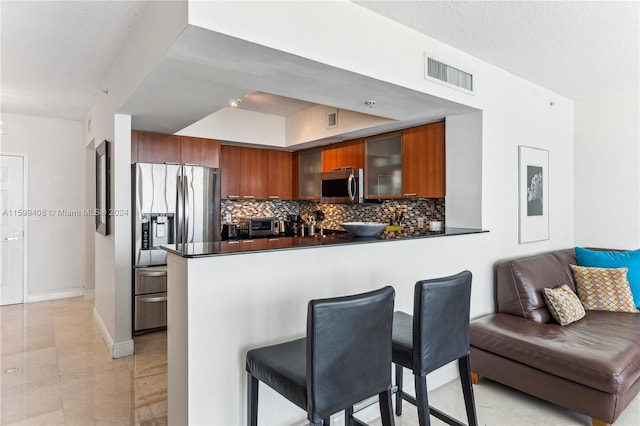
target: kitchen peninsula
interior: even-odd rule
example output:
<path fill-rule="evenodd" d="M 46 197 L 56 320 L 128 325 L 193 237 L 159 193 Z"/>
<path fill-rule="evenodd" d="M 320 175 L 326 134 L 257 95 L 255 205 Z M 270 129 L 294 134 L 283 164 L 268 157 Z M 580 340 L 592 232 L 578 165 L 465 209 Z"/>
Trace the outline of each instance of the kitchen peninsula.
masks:
<path fill-rule="evenodd" d="M 331 237 L 282 238 L 269 242 L 267 238 L 252 243 L 219 243 L 184 246 L 167 246 L 168 258 L 168 402 L 169 424 L 242 424 L 246 422 L 246 377 L 244 369 L 245 353 L 251 348 L 297 338 L 305 335 L 308 300 L 358 293 L 390 285 L 396 289 L 395 309 L 411 312 L 413 304 L 413 286 L 417 280 L 459 272 L 459 261 L 443 262 L 436 254 L 443 251 L 465 255 L 467 269 L 478 268 L 467 244 L 460 244 L 460 234 L 477 233 L 477 244 L 482 245 L 488 233 L 478 230 L 447 229 L 437 235 L 389 240 L 372 238 L 354 239 Z M 304 422 L 305 414 L 264 385 L 259 390 L 260 406 L 259 418 L 261 424 L 295 424 Z M 233 251 L 230 247 L 242 247 L 243 244 L 254 248 Z M 256 242 L 264 246 L 250 246 Z"/>

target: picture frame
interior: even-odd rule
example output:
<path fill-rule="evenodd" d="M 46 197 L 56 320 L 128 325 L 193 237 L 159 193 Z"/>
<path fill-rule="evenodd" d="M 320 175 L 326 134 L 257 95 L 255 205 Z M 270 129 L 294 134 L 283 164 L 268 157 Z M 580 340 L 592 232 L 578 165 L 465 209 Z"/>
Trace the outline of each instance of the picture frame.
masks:
<path fill-rule="evenodd" d="M 521 244 L 549 239 L 549 151 L 542 149 L 525 146 L 519 146 L 519 243 Z"/>
<path fill-rule="evenodd" d="M 110 230 L 109 221 L 110 199 L 110 141 L 104 140 L 96 149 L 96 165 L 95 169 L 96 177 L 96 205 L 95 218 L 96 232 L 106 236 L 109 235 Z"/>

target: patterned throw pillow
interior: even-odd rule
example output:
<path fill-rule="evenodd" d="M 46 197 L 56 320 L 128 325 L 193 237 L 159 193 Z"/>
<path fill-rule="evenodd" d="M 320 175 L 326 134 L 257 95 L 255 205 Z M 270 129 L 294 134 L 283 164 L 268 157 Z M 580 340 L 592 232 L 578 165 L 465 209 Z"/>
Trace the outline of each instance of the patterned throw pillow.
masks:
<path fill-rule="evenodd" d="M 619 312 L 638 312 L 635 306 L 629 283 L 626 276 L 629 268 L 606 268 L 586 267 L 570 265 L 573 272 L 576 283 L 577 291 L 579 298 L 586 310 L 614 311 Z"/>
<path fill-rule="evenodd" d="M 568 285 L 565 284 L 560 287 L 554 288 L 544 288 L 543 294 L 546 304 L 552 315 L 561 326 L 564 326 L 585 317 L 585 309 L 575 293 L 570 289 Z"/>

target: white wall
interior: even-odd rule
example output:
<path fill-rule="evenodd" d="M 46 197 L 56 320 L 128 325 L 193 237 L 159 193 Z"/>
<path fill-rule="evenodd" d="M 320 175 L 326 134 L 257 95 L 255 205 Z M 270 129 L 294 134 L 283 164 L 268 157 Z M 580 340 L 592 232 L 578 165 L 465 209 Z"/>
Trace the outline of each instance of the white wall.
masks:
<path fill-rule="evenodd" d="M 39 221 L 34 217 L 28 219 L 27 228 L 28 261 L 27 278 L 27 302 L 82 295 L 85 282 L 84 250 L 86 217 L 61 214 L 57 210 L 81 211 L 85 206 L 84 179 L 85 152 L 83 138 L 82 122 L 2 113 L 3 126 L 2 153 L 27 153 L 28 169 L 28 209 L 46 209 L 48 214 Z"/>
<path fill-rule="evenodd" d="M 97 146 L 105 139 L 112 142 L 112 190 L 113 208 L 131 211 L 130 186 L 130 154 L 131 150 L 130 131 L 130 119 L 126 116 L 116 116 L 120 108 L 151 69 L 160 59 L 169 46 L 186 26 L 187 1 L 149 2 L 135 32 L 127 41 L 120 55 L 114 63 L 104 84 L 104 92 L 98 93 L 87 120 L 91 122 L 92 131 L 86 134 L 84 140 L 88 143 L 94 139 Z M 114 357 L 130 355 L 134 351 L 131 328 L 131 251 L 130 216 L 112 218 L 113 232 L 106 237 L 96 233 L 95 244 L 95 298 L 94 319 Z"/>
<path fill-rule="evenodd" d="M 474 107 L 482 111 L 481 134 L 482 227 L 491 231 L 485 234 L 412 241 L 398 244 L 412 249 L 385 257 L 387 268 L 380 268 L 364 278 L 401 286 L 411 286 L 417 278 L 427 278 L 468 269 L 474 274 L 472 293 L 471 314 L 473 318 L 495 311 L 494 298 L 493 264 L 500 259 L 573 246 L 574 201 L 573 158 L 573 102 L 565 98 L 368 11 L 350 2 L 275 2 L 251 3 L 251 14 L 241 2 L 192 2 L 189 11 L 190 23 L 392 83 Z M 550 240 L 518 245 L 518 148 L 519 144 L 549 150 L 550 174 Z M 442 60 L 473 71 L 476 94 L 472 96 L 423 79 L 423 55 L 426 50 Z M 317 265 L 330 264 L 336 261 L 328 250 L 316 250 L 314 261 Z M 191 399 L 206 411 L 211 401 L 205 396 L 189 394 Z M 397 302 L 399 306 L 412 306 L 404 291 Z M 463 168 L 470 161 L 459 154 L 460 164 L 452 164 L 453 168 Z M 406 274 L 400 265 L 411 262 L 410 274 Z M 353 256 L 368 255 L 349 248 Z M 291 37 L 303 33 L 306 37 Z"/>
<path fill-rule="evenodd" d="M 639 95 L 637 90 L 630 90 L 624 93 L 614 93 L 575 103 L 575 209 L 576 213 L 575 230 L 575 241 L 577 245 L 585 246 L 636 249 L 640 247 L 640 118 Z"/>
<path fill-rule="evenodd" d="M 474 228 L 482 228 L 482 112 L 471 113 L 447 117 L 445 122 L 446 150 L 446 226 L 451 227 Z"/>

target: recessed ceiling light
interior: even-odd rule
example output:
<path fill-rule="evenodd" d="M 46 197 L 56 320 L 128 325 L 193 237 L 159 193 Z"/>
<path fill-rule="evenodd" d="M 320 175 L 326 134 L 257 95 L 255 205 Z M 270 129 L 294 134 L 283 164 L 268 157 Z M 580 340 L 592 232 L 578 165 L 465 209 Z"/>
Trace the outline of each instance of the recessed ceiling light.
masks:
<path fill-rule="evenodd" d="M 234 108 L 239 106 L 239 105 L 242 101 L 243 100 L 239 98 L 231 102 L 231 107 L 235 107 Z"/>

